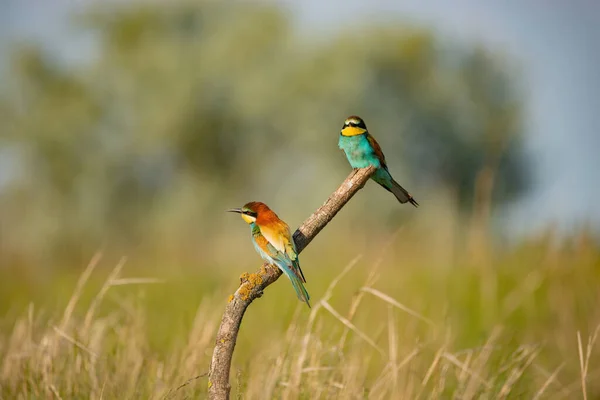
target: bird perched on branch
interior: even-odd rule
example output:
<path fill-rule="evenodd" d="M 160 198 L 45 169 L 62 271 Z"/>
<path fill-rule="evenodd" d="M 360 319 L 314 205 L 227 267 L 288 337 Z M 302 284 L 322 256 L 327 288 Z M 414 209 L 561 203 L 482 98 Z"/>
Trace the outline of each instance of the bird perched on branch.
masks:
<path fill-rule="evenodd" d="M 265 204 L 261 202 L 249 202 L 241 208 L 235 208 L 226 211 L 241 214 L 242 219 L 250 225 L 253 244 L 255 249 L 264 260 L 278 267 L 290 280 L 300 300 L 307 303 L 310 309 L 309 295 L 303 284 L 306 280 L 300 267 L 297 251 L 293 238 L 288 225 L 282 220 Z"/>
<path fill-rule="evenodd" d="M 418 207 L 418 203 L 414 199 L 411 194 L 407 191 L 394 180 L 389 172 L 386 164 L 385 157 L 378 143 L 368 131 L 365 123 L 359 116 L 350 116 L 345 121 L 340 133 L 338 145 L 345 153 L 350 165 L 354 168 L 365 168 L 372 165 L 376 167 L 377 169 L 371 178 L 376 182 L 387 190 L 394 194 L 400 203 L 410 202 L 413 206 Z"/>

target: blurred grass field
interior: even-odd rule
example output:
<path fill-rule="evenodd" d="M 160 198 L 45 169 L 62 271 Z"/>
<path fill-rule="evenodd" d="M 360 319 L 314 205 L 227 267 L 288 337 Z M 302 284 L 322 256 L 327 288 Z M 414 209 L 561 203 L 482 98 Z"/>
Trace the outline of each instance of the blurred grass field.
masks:
<path fill-rule="evenodd" d="M 301 256 L 313 302 L 312 311 L 297 301 L 286 279 L 278 280 L 247 311 L 238 340 L 232 370 L 232 396 L 247 399 L 284 398 L 296 399 L 341 398 L 491 398 L 595 399 L 600 395 L 597 337 L 600 321 L 600 249 L 592 236 L 585 232 L 559 240 L 550 232 L 499 251 L 500 245 L 479 246 L 476 253 L 441 224 L 436 232 L 412 223 L 385 238 L 369 238 L 364 246 L 328 254 L 320 236 Z M 2 297 L 11 297 L 0 331 L 0 385 L 2 398 L 153 398 L 206 398 L 207 372 L 216 330 L 228 295 L 237 288 L 237 275 L 245 271 L 235 265 L 195 270 L 188 268 L 144 268 L 134 260 L 122 261 L 97 254 L 88 267 L 70 275 L 47 279 L 31 293 L 20 293 L 19 281 L 4 275 Z M 258 262 L 250 256 L 245 266 L 254 269 Z M 249 255 L 252 249 L 243 249 L 240 254 Z"/>

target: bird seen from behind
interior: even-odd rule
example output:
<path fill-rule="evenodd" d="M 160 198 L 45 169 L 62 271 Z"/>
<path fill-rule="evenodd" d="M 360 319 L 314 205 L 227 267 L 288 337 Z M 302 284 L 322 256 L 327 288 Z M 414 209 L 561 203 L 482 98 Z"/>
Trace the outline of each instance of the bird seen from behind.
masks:
<path fill-rule="evenodd" d="M 348 160 L 352 168 L 365 168 L 374 165 L 377 169 L 371 178 L 380 185 L 395 195 L 399 202 L 404 204 L 408 202 L 417 207 L 419 205 L 409 192 L 406 190 L 394 180 L 388 170 L 384 155 L 378 143 L 368 131 L 365 123 L 359 116 L 350 116 L 345 121 L 340 133 L 338 145 L 345 153 Z"/>
<path fill-rule="evenodd" d="M 309 295 L 303 284 L 307 282 L 300 267 L 297 249 L 288 225 L 282 220 L 264 203 L 255 201 L 245 204 L 243 207 L 226 210 L 229 212 L 239 213 L 244 221 L 250 225 L 253 245 L 258 253 L 265 261 L 278 267 L 290 280 L 300 300 L 307 303 L 310 309 Z"/>

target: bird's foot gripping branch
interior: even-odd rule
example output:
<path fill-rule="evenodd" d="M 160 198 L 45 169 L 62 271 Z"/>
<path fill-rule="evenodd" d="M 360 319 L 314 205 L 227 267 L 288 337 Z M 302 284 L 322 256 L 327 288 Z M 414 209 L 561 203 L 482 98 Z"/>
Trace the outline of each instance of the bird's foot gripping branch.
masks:
<path fill-rule="evenodd" d="M 232 357 L 243 316 L 247 308 L 254 299 L 262 296 L 264 289 L 277 280 L 282 274 L 280 269 L 264 265 L 255 273 L 245 273 L 240 278 L 241 282 L 240 286 L 233 295 L 229 297 L 217 335 L 209 372 L 208 391 L 210 399 L 228 399 L 230 391 L 229 376 Z M 365 184 L 375 171 L 375 167 L 353 170 L 340 186 L 296 231 L 293 236 L 297 251 L 299 254 L 334 217 L 341 209 Z"/>

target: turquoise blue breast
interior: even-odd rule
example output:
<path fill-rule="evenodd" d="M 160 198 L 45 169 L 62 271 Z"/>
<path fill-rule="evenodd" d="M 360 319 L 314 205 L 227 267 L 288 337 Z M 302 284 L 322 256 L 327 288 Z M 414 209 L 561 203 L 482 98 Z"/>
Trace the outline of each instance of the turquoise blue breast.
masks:
<path fill-rule="evenodd" d="M 381 164 L 367 138 L 366 134 L 353 136 L 345 136 L 340 134 L 338 145 L 345 153 L 350 164 L 354 168 L 365 168 L 371 165 L 380 168 Z"/>

